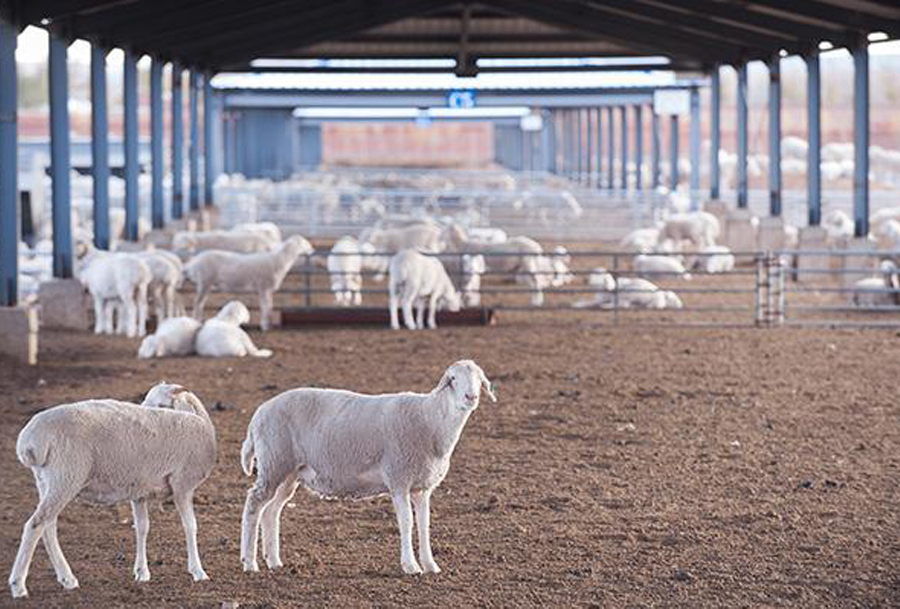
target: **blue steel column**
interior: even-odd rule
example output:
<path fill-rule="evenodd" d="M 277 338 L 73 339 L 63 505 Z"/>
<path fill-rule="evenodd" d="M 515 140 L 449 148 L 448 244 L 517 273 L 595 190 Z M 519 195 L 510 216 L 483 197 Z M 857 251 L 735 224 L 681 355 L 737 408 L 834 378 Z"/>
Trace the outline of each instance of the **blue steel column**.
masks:
<path fill-rule="evenodd" d="M 620 107 L 621 131 L 621 180 L 621 187 L 623 191 L 627 191 L 628 187 L 628 131 L 627 106 Z"/>
<path fill-rule="evenodd" d="M 584 161 L 583 138 L 583 110 L 579 108 L 575 110 L 576 148 L 577 175 L 576 178 L 579 182 L 583 181 L 584 175 Z"/>
<path fill-rule="evenodd" d="M 690 173 L 690 199 L 692 209 L 697 209 L 699 202 L 698 198 L 700 187 L 700 159 L 701 149 L 700 136 L 700 105 L 699 90 L 694 86 L 690 91 L 690 112 L 689 151 L 691 168 Z"/>
<path fill-rule="evenodd" d="M 555 109 L 551 109 L 545 112 L 545 123 L 544 128 L 547 144 L 546 149 L 547 161 L 545 168 L 552 173 L 557 173 L 557 160 L 556 156 L 557 152 L 556 119 L 557 114 Z"/>
<path fill-rule="evenodd" d="M 162 60 L 153 56 L 151 65 L 150 80 L 151 126 L 151 211 L 152 225 L 154 229 L 161 229 L 164 225 L 163 180 L 164 167 L 163 162 L 163 126 L 162 103 Z"/>
<path fill-rule="evenodd" d="M 129 241 L 137 241 L 139 237 L 139 195 L 138 175 L 139 171 L 138 148 L 138 111 L 137 88 L 137 60 L 132 50 L 124 49 L 124 155 L 125 165 L 124 169 L 125 181 L 125 239 Z"/>
<path fill-rule="evenodd" d="M 614 173 L 615 151 L 614 147 L 615 143 L 614 130 L 615 132 L 614 108 L 610 105 L 607 109 L 607 124 L 608 132 L 607 161 L 608 165 L 607 170 L 607 185 L 610 190 L 614 189 L 615 185 Z"/>
<path fill-rule="evenodd" d="M 717 200 L 720 196 L 720 166 L 719 161 L 720 139 L 720 111 L 721 107 L 720 88 L 720 70 L 718 65 L 715 65 L 710 75 L 711 101 L 711 114 L 710 118 L 711 122 L 710 147 L 710 197 Z"/>
<path fill-rule="evenodd" d="M 216 175 L 214 158 L 214 134 L 213 136 L 216 113 L 213 102 L 213 97 L 211 83 L 211 73 L 204 74 L 204 108 L 203 129 L 204 133 L 203 137 L 204 159 L 204 204 L 210 207 L 213 203 L 213 185 Z"/>
<path fill-rule="evenodd" d="M 603 184 L 603 131 L 602 108 L 598 106 L 595 110 L 596 114 L 596 184 L 597 188 L 602 188 Z"/>
<path fill-rule="evenodd" d="M 178 63 L 173 61 L 172 66 L 171 106 L 171 147 L 172 195 L 172 203 L 171 218 L 178 219 L 183 218 L 183 202 L 184 198 L 183 187 L 183 109 L 182 86 L 182 66 Z"/>
<path fill-rule="evenodd" d="M 679 118 L 677 114 L 673 114 L 670 118 L 670 188 L 672 191 L 676 190 L 680 179 L 679 172 Z"/>
<path fill-rule="evenodd" d="M 541 140 L 540 149 L 540 170 L 548 173 L 552 171 L 552 139 L 551 135 L 552 125 L 550 121 L 551 113 L 546 109 L 541 109 L 542 125 L 540 135 Z"/>
<path fill-rule="evenodd" d="M 189 193 L 189 203 L 191 211 L 199 210 L 199 139 L 198 116 L 198 103 L 199 73 L 191 69 L 189 76 Z"/>
<path fill-rule="evenodd" d="M 57 34 L 51 32 L 49 39 L 49 65 L 52 201 L 53 253 L 53 276 L 59 278 L 71 278 L 73 270 L 71 228 L 70 171 L 70 148 L 68 102 L 67 57 L 68 42 Z"/>
<path fill-rule="evenodd" d="M 737 202 L 738 208 L 748 208 L 748 177 L 747 173 L 748 153 L 748 117 L 747 94 L 747 63 L 742 63 L 737 66 L 737 94 L 736 98 L 737 112 Z"/>
<path fill-rule="evenodd" d="M 817 48 L 812 48 L 805 56 L 805 60 L 808 74 L 807 89 L 808 150 L 807 163 L 808 226 L 819 226 L 821 221 L 821 97 L 819 52 Z"/>
<path fill-rule="evenodd" d="M 94 246 L 99 249 L 109 250 L 110 240 L 109 205 L 109 158 L 106 73 L 106 51 L 94 42 L 91 48 L 90 82 L 91 86 L 91 139 L 93 186 L 93 204 Z"/>
<path fill-rule="evenodd" d="M 869 68 L 867 41 L 864 36 L 852 50 L 854 65 L 854 204 L 855 237 L 865 237 L 869 231 L 869 187 L 868 182 L 869 158 Z"/>
<path fill-rule="evenodd" d="M 781 162 L 781 119 L 780 56 L 776 54 L 767 64 L 769 72 L 769 106 L 768 110 L 769 118 L 768 130 L 769 148 L 769 190 L 770 216 L 780 216 L 782 211 L 782 185 Z"/>
<path fill-rule="evenodd" d="M 651 104 L 650 108 L 651 124 L 651 185 L 654 190 L 660 186 L 661 176 L 660 168 L 661 146 L 659 117 L 654 108 Z"/>
<path fill-rule="evenodd" d="M 593 152 L 594 146 L 593 142 L 592 115 L 592 108 L 589 107 L 584 110 L 585 114 L 585 130 L 584 128 L 586 142 L 585 159 L 585 184 L 590 187 L 592 183 L 593 169 Z"/>
<path fill-rule="evenodd" d="M 635 145 L 635 166 L 636 188 L 638 191 L 642 190 L 642 175 L 643 153 L 643 117 L 642 106 L 639 104 L 634 106 L 634 111 L 635 127 L 634 131 Z"/>
<path fill-rule="evenodd" d="M 18 223 L 17 158 L 17 79 L 15 54 L 17 43 L 18 27 L 0 14 L 0 306 L 13 306 L 17 305 L 18 243 L 19 236 Z"/>

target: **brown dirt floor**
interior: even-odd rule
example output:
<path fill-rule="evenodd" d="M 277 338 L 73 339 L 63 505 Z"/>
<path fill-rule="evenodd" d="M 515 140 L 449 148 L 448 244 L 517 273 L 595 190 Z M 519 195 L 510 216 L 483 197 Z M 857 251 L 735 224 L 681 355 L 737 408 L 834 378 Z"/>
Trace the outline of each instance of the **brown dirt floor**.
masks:
<path fill-rule="evenodd" d="M 50 405 L 103 396 L 136 400 L 159 379 L 185 384 L 204 400 L 218 429 L 220 462 L 196 497 L 200 551 L 211 581 L 193 584 L 187 572 L 183 536 L 174 506 L 152 510 L 148 552 L 153 581 L 139 585 L 132 582 L 133 538 L 128 507 L 109 508 L 74 501 L 60 516 L 60 541 L 82 588 L 67 593 L 57 584 L 42 546 L 37 550 L 28 583 L 31 599 L 14 603 L 4 590 L 0 607 L 218 607 L 225 601 L 251 607 L 334 606 L 806 606 L 900 606 L 900 403 L 900 335 L 893 330 L 711 329 L 611 327 L 599 324 L 597 314 L 503 313 L 496 327 L 460 327 L 413 333 L 371 329 L 279 330 L 253 339 L 276 352 L 272 360 L 135 359 L 137 340 L 68 332 L 42 332 L 40 366 L 27 368 L 0 361 L 0 465 L 4 487 L 0 503 L 0 574 L 9 574 L 21 528 L 37 501 L 31 476 L 15 459 L 16 434 L 33 414 Z M 413 578 L 400 574 L 397 530 L 389 499 L 329 503 L 300 492 L 283 517 L 283 570 L 243 574 L 238 560 L 241 510 L 249 481 L 239 469 L 239 446 L 254 408 L 278 392 L 305 384 L 371 391 L 430 390 L 448 364 L 466 356 L 479 362 L 498 386 L 499 403 L 483 402 L 464 431 L 448 476 L 433 500 L 433 546 L 443 574 Z"/>

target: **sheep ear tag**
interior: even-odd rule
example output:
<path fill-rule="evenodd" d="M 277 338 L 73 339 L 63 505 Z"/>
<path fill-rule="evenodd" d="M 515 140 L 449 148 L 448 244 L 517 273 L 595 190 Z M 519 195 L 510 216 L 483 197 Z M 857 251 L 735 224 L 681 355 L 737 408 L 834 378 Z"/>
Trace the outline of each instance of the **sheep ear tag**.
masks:
<path fill-rule="evenodd" d="M 487 394 L 492 401 L 493 402 L 497 402 L 496 396 L 494 392 L 494 384 L 486 379 L 483 383 L 484 388 Z"/>

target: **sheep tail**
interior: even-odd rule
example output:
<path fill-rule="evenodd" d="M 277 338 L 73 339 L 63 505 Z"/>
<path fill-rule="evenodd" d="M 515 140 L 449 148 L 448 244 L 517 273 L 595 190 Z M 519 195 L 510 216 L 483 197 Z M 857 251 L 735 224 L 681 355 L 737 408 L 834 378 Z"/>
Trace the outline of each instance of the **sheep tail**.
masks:
<path fill-rule="evenodd" d="M 252 475 L 255 458 L 255 449 L 252 431 L 248 430 L 247 436 L 242 445 L 241 452 L 241 463 L 244 473 L 248 476 Z"/>
<path fill-rule="evenodd" d="M 29 436 L 21 437 L 17 443 L 16 450 L 18 460 L 25 466 L 30 468 L 35 467 L 41 467 L 47 464 L 51 443 L 48 438 L 34 437 L 30 435 Z"/>

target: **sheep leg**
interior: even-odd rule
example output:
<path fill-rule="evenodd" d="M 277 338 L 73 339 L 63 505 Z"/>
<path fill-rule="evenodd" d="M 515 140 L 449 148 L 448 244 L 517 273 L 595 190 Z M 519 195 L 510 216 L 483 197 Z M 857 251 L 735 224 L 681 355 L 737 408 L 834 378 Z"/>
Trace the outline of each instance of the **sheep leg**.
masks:
<path fill-rule="evenodd" d="M 147 292 L 148 284 L 143 283 L 138 286 L 137 290 L 135 307 L 137 314 L 137 324 L 136 331 L 138 336 L 142 337 L 146 335 L 146 330 L 148 311 Z"/>
<path fill-rule="evenodd" d="M 250 571 L 254 572 L 259 570 L 257 559 L 258 540 L 260 520 L 265 507 L 271 500 L 277 489 L 274 485 L 265 481 L 262 477 L 258 476 L 255 484 L 248 492 L 242 517 L 241 554 L 241 560 L 244 571 Z"/>
<path fill-rule="evenodd" d="M 192 574 L 194 581 L 208 580 L 209 578 L 203 569 L 201 563 L 197 543 L 197 526 L 193 506 L 193 492 L 187 492 L 187 493 L 175 494 L 174 501 L 178 512 L 181 518 L 186 538 L 188 558 L 188 570 Z"/>
<path fill-rule="evenodd" d="M 355 275 L 355 281 L 352 292 L 352 301 L 354 305 L 359 306 L 362 304 L 362 297 L 361 293 L 362 283 L 362 275 Z"/>
<path fill-rule="evenodd" d="M 415 303 L 416 329 L 424 329 L 425 307 L 425 298 L 418 298 Z"/>
<path fill-rule="evenodd" d="M 62 551 L 58 541 L 57 532 L 57 518 L 53 518 L 45 527 L 42 534 L 42 539 L 57 577 L 58 582 L 67 590 L 76 589 L 79 584 L 72 571 Z"/>
<path fill-rule="evenodd" d="M 266 290 L 260 293 L 260 326 L 263 331 L 269 330 L 271 326 L 271 313 L 273 306 L 273 292 L 270 290 Z"/>
<path fill-rule="evenodd" d="M 430 502 L 431 490 L 424 490 L 410 494 L 414 508 L 418 534 L 419 559 L 425 573 L 439 573 L 440 569 L 434 560 L 430 542 Z"/>
<path fill-rule="evenodd" d="M 164 287 L 160 284 L 154 283 L 152 290 L 152 296 L 154 304 L 154 309 L 157 320 L 158 323 L 165 319 L 165 314 L 163 293 Z"/>
<path fill-rule="evenodd" d="M 398 331 L 400 327 L 398 316 L 398 307 L 399 305 L 398 296 L 396 292 L 396 287 L 393 282 L 389 282 L 389 311 L 391 328 Z"/>
<path fill-rule="evenodd" d="M 246 355 L 265 358 L 272 356 L 272 351 L 268 349 L 261 349 L 257 348 L 248 334 L 242 330 L 241 331 L 240 339 Z"/>
<path fill-rule="evenodd" d="M 32 515 L 24 525 L 22 536 L 14 564 L 9 577 L 9 584 L 11 592 L 14 598 L 27 596 L 26 582 L 32 558 L 38 542 L 41 538 L 48 524 L 55 521 L 61 511 L 74 497 L 81 487 L 74 487 L 74 492 L 61 490 L 42 493 L 38 506 Z M 49 485 L 42 486 L 41 490 L 53 487 Z M 73 588 L 77 585 L 77 581 L 71 582 Z"/>
<path fill-rule="evenodd" d="M 193 316 L 197 321 L 202 321 L 203 317 L 206 300 L 208 299 L 209 291 L 202 283 L 198 283 L 195 287 L 196 290 L 194 299 Z"/>
<path fill-rule="evenodd" d="M 93 299 L 95 319 L 94 330 L 94 334 L 99 334 L 105 331 L 106 326 L 104 314 L 105 314 L 104 309 L 103 300 L 98 296 L 94 296 Z"/>
<path fill-rule="evenodd" d="M 401 305 L 402 306 L 404 322 L 407 328 L 411 330 L 415 330 L 416 326 L 412 310 L 413 304 L 417 298 L 417 294 L 413 293 L 404 293 Z"/>
<path fill-rule="evenodd" d="M 176 307 L 177 286 L 173 283 L 169 283 L 165 289 L 165 314 L 166 318 L 177 316 Z"/>
<path fill-rule="evenodd" d="M 136 540 L 135 561 L 133 570 L 135 581 L 142 582 L 150 581 L 150 572 L 147 564 L 146 545 L 147 536 L 149 531 L 149 518 L 146 500 L 142 499 L 131 502 L 132 508 Z"/>
<path fill-rule="evenodd" d="M 136 337 L 138 332 L 137 305 L 131 298 L 128 298 L 123 301 L 123 308 L 125 309 L 126 331 L 126 335 L 131 338 Z"/>
<path fill-rule="evenodd" d="M 429 311 L 428 318 L 428 327 L 431 329 L 437 329 L 436 316 L 438 305 L 438 298 L 437 294 L 433 293 L 430 297 L 428 307 Z"/>
<path fill-rule="evenodd" d="M 261 529 L 263 544 L 263 555 L 267 565 L 271 569 L 283 566 L 280 556 L 280 519 L 283 508 L 295 493 L 300 484 L 293 475 L 283 482 L 279 486 L 272 501 L 264 508 L 261 519 Z"/>
<path fill-rule="evenodd" d="M 421 574 L 423 571 L 414 556 L 412 541 L 413 515 L 408 491 L 401 492 L 392 494 L 392 501 L 397 516 L 398 526 L 400 534 L 401 558 L 401 567 L 404 573 L 409 574 Z"/>

